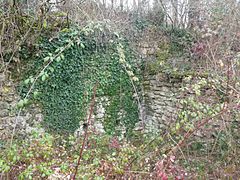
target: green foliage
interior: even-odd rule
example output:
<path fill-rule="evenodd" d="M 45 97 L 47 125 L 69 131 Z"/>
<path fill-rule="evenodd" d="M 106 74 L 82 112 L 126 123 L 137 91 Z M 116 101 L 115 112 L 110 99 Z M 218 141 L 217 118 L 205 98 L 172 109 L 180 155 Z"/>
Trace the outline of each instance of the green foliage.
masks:
<path fill-rule="evenodd" d="M 105 96 L 109 98 L 110 102 L 104 104 L 107 111 L 104 118 L 104 122 L 107 132 L 113 133 L 117 125 L 122 124 L 127 127 L 127 132 L 130 131 L 138 120 L 138 114 L 137 105 L 133 97 L 134 92 L 131 81 L 137 82 L 138 78 L 134 75 L 138 75 L 137 66 L 134 55 L 129 47 L 128 43 L 115 33 L 110 31 L 107 26 L 100 24 L 92 24 L 82 29 L 74 28 L 66 30 L 58 34 L 57 38 L 49 40 L 45 38 L 40 42 L 38 53 L 23 58 L 32 60 L 27 63 L 29 67 L 25 72 L 25 76 L 29 77 L 24 80 L 20 89 L 23 98 L 34 83 L 34 87 L 29 98 L 37 103 L 41 105 L 43 112 L 45 125 L 52 130 L 56 130 L 59 132 L 72 132 L 78 128 L 79 122 L 85 120 L 94 85 L 98 84 L 97 91 L 97 97 Z M 22 100 L 20 105 L 24 104 Z"/>
<path fill-rule="evenodd" d="M 50 177 L 53 175 L 57 175 L 61 176 L 60 179 L 74 173 L 79 156 L 79 151 L 83 139 L 77 139 L 72 136 L 51 135 L 47 133 L 40 133 L 33 132 L 28 138 L 21 142 L 22 141 L 15 142 L 12 148 L 5 147 L 5 149 L 1 149 L 0 154 L 0 169 L 4 174 L 2 175 L 8 175 L 16 177 L 19 179 L 42 179 Z M 132 145 L 130 142 L 122 141 L 115 137 L 107 135 L 101 135 L 101 136 L 92 133 L 88 140 L 88 144 L 86 150 L 84 150 L 80 165 L 78 170 L 77 179 L 99 179 L 123 177 L 124 174 L 129 174 L 129 172 L 125 172 L 129 163 L 133 163 L 131 169 L 134 171 L 151 171 L 149 157 L 143 157 L 145 145 L 143 137 L 141 142 L 136 145 Z M 150 147 L 155 147 L 160 144 L 156 142 L 156 144 Z M 147 137 L 145 140 L 148 141 Z"/>
<path fill-rule="evenodd" d="M 165 34 L 164 38 L 163 39 L 158 45 L 158 50 L 157 50 L 155 55 L 155 59 L 146 63 L 146 69 L 149 74 L 156 74 L 162 72 L 166 73 L 167 74 L 174 74 L 174 76 L 177 74 L 186 74 L 190 73 L 191 69 L 193 69 L 193 64 L 189 62 L 188 63 L 189 50 L 194 40 L 194 36 L 187 30 L 174 27 L 165 26 L 161 26 L 157 28 L 157 30 Z"/>
<path fill-rule="evenodd" d="M 184 82 L 186 83 L 186 86 L 182 88 L 183 92 L 190 94 L 185 98 L 180 100 L 180 104 L 181 104 L 183 108 L 179 114 L 179 122 L 177 122 L 175 127 L 171 130 L 174 132 L 178 131 L 181 128 L 187 131 L 189 130 L 193 130 L 193 129 L 198 122 L 208 117 L 211 117 L 217 114 L 223 109 L 224 105 L 224 104 L 220 99 L 215 96 L 216 97 L 212 96 L 210 100 L 209 97 L 204 97 L 206 92 L 206 89 L 215 88 L 218 86 L 218 82 L 216 82 L 216 80 L 209 77 L 208 78 L 204 77 L 194 77 L 190 75 L 184 78 Z M 211 94 L 216 93 L 216 91 L 212 90 L 211 89 Z M 204 98 L 208 98 L 208 100 L 204 101 L 203 100 Z"/>
<path fill-rule="evenodd" d="M 169 43 L 165 42 L 161 42 L 163 43 L 159 44 L 159 49 L 157 53 L 157 57 L 158 61 L 162 62 L 162 63 L 166 62 L 167 58 L 168 59 L 170 55 L 170 49 L 169 45 L 170 47 Z"/>
<path fill-rule="evenodd" d="M 84 149 L 76 179 L 119 179 L 127 176 L 133 179 L 157 179 L 155 169 L 156 163 L 162 160 L 169 152 L 172 148 L 177 147 L 175 143 L 178 141 L 177 136 L 170 132 L 164 135 L 143 134 L 139 131 L 135 131 L 133 136 L 127 141 L 110 135 L 100 135 L 90 131 L 87 143 Z M 57 176 L 59 179 L 63 179 L 73 174 L 79 157 L 79 151 L 83 141 L 83 137 L 78 138 L 71 136 L 32 132 L 26 139 L 19 141 L 14 141 L 11 147 L 6 145 L 1 148 L 0 155 L 0 165 L 1 177 L 5 178 L 10 177 L 21 179 L 53 179 Z M 179 165 L 185 164 L 188 174 L 195 173 L 192 175 L 185 175 L 191 178 L 195 176 L 205 177 L 208 173 L 212 174 L 220 170 L 225 173 L 221 177 L 231 174 L 238 173 L 235 167 L 239 167 L 239 159 L 234 157 L 239 157 L 239 146 L 237 142 L 239 138 L 238 130 L 236 133 L 237 137 L 228 137 L 232 135 L 221 132 L 217 134 L 216 142 L 211 146 L 206 145 L 203 140 L 195 140 L 189 144 L 187 148 L 181 147 L 181 154 L 176 153 L 180 160 L 175 161 L 174 167 L 179 168 Z M 178 175 L 170 172 L 167 176 L 171 179 Z M 236 141 L 235 145 L 230 141 Z M 184 154 L 188 154 L 185 158 Z M 207 159 L 202 157 L 209 157 Z"/>
<path fill-rule="evenodd" d="M 48 13 L 44 14 L 43 12 L 35 14 L 32 12 L 25 13 L 25 8 L 15 6 L 13 7 L 10 3 L 6 3 L 4 6 L 0 0 L 1 5 L 0 10 L 0 20 L 1 38 L 4 40 L 1 45 L 3 47 L 3 51 L 1 53 L 3 57 L 3 61 L 0 66 L 1 70 L 5 66 L 4 62 L 21 63 L 18 57 L 18 49 L 20 50 L 23 43 L 28 47 L 28 52 L 25 53 L 28 54 L 30 50 L 30 52 L 35 50 L 34 47 L 39 41 L 42 35 L 51 36 L 57 32 L 69 26 L 69 23 L 67 18 L 67 14 L 62 12 L 54 13 Z M 17 73 L 15 68 L 8 67 L 11 72 Z"/>
<path fill-rule="evenodd" d="M 149 22 L 144 19 L 140 18 L 136 18 L 134 22 L 134 24 L 137 30 L 141 32 L 142 31 L 147 27 L 150 25 Z"/>
<path fill-rule="evenodd" d="M 182 87 L 183 97 L 180 101 L 181 107 L 179 114 L 178 120 L 171 125 L 171 134 L 173 138 L 179 140 L 183 139 L 183 133 L 194 132 L 193 137 L 186 140 L 189 145 L 187 149 L 183 148 L 183 153 L 188 154 L 189 160 L 185 167 L 199 175 L 199 177 L 206 177 L 206 174 L 211 174 L 221 167 L 221 172 L 220 176 L 231 176 L 230 174 L 237 173 L 235 167 L 239 166 L 239 160 L 234 159 L 240 154 L 235 152 L 237 152 L 239 148 L 237 141 L 238 137 L 236 134 L 239 130 L 238 126 L 234 126 L 236 119 L 233 115 L 236 113 L 234 109 L 229 109 L 228 114 L 223 112 L 230 106 L 228 97 L 227 89 L 224 85 L 223 77 L 211 76 L 211 75 L 200 77 L 193 74 L 186 76 L 183 80 L 185 86 Z M 203 157 L 208 157 L 205 161 Z M 222 125 L 225 127 L 221 129 Z M 223 93 L 219 93 L 220 90 Z M 232 155 L 234 158 L 231 158 Z"/>
<path fill-rule="evenodd" d="M 170 42 L 169 41 L 170 48 L 169 52 L 173 55 L 178 56 L 184 55 L 184 53 L 188 53 L 189 48 L 194 40 L 195 39 L 194 35 L 190 33 L 188 29 L 183 29 L 176 27 L 165 26 L 161 26 L 160 29 L 162 31 L 166 33 L 169 38 Z"/>
<path fill-rule="evenodd" d="M 158 48 L 159 48 L 157 52 L 156 53 L 156 60 L 152 62 L 147 62 L 146 66 L 147 68 L 147 72 L 150 74 L 156 74 L 160 72 L 163 72 L 166 68 L 168 66 L 168 62 L 167 61 L 170 56 L 171 56 L 170 51 L 170 47 L 169 43 L 165 42 L 161 42 L 163 43 L 160 43 Z"/>
<path fill-rule="evenodd" d="M 31 138 L 33 139 L 27 141 L 14 143 L 10 148 L 2 149 L 2 152 L 0 154 L 0 168 L 1 172 L 6 173 L 10 172 L 11 171 L 13 166 L 17 167 L 16 168 L 15 170 L 21 172 L 17 175 L 19 179 L 33 179 L 33 177 L 41 177 L 43 178 L 53 173 L 53 172 L 50 167 L 53 165 L 54 161 L 52 160 L 53 152 L 53 137 L 48 134 L 42 134 L 34 133 Z M 21 144 L 21 146 L 18 145 Z"/>

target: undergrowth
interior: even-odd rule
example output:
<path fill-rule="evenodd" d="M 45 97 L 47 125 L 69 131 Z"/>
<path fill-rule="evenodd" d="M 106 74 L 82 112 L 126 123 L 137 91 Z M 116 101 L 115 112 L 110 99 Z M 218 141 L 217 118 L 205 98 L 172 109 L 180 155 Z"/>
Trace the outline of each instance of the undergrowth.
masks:
<path fill-rule="evenodd" d="M 233 142 L 227 142 L 224 133 L 212 142 L 205 142 L 195 139 L 193 142 L 190 138 L 186 147 L 177 147 L 182 149 L 177 153 L 169 157 L 169 161 L 166 161 L 166 157 L 170 151 L 175 145 L 171 135 L 154 135 L 135 132 L 137 138 L 132 137 L 129 141 L 113 136 L 96 134 L 94 131 L 89 131 L 89 137 L 85 146 L 76 177 L 78 179 L 119 179 L 126 178 L 149 179 L 164 179 L 207 178 L 216 178 L 237 177 L 239 164 L 238 160 L 233 157 L 239 157 L 239 146 L 234 146 L 234 141 L 236 141 L 237 135 L 233 138 Z M 1 149 L 0 158 L 0 164 L 1 178 L 6 179 L 34 179 L 39 178 L 43 179 L 52 178 L 69 179 L 73 176 L 79 156 L 79 152 L 83 141 L 83 137 L 77 138 L 73 136 L 53 135 L 46 133 L 42 133 L 32 132 L 28 139 L 15 141 L 11 147 L 6 146 Z M 223 162 L 223 158 L 229 161 Z"/>

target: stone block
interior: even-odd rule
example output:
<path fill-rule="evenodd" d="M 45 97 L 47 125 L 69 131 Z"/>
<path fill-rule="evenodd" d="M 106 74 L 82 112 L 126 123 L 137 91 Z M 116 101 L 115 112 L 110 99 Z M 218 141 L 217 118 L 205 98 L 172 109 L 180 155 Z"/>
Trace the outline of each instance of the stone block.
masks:
<path fill-rule="evenodd" d="M 154 101 L 154 105 L 155 103 L 158 108 L 159 108 L 163 106 L 166 106 L 166 103 L 163 101 L 161 101 L 157 99 Z"/>
<path fill-rule="evenodd" d="M 9 108 L 9 104 L 6 102 L 0 102 L 0 110 L 4 110 Z"/>
<path fill-rule="evenodd" d="M 15 99 L 14 95 L 9 95 L 5 97 L 5 101 L 9 103 L 15 100 Z"/>
<path fill-rule="evenodd" d="M 7 109 L 2 109 L 4 110 L 0 110 L 0 117 L 7 117 L 9 113 Z"/>
<path fill-rule="evenodd" d="M 6 75 L 2 73 L 0 75 L 0 82 L 4 82 L 6 78 Z"/>
<path fill-rule="evenodd" d="M 43 115 L 41 114 L 36 114 L 34 120 L 37 122 L 42 122 L 43 120 Z"/>
<path fill-rule="evenodd" d="M 152 79 L 148 82 L 150 82 L 150 85 L 155 85 L 159 83 L 155 80 L 157 79 Z"/>

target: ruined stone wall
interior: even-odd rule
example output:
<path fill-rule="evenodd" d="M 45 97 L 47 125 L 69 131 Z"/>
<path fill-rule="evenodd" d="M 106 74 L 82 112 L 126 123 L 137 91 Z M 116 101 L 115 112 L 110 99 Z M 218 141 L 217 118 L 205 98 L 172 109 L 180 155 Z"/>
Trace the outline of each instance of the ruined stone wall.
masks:
<path fill-rule="evenodd" d="M 168 130 L 169 126 L 178 119 L 178 115 L 182 107 L 179 102 L 183 98 L 181 95 L 181 88 L 185 86 L 180 77 L 169 77 L 165 72 L 152 75 L 148 74 L 144 76 L 142 84 L 143 88 L 143 99 L 142 104 L 144 117 L 141 123 L 145 125 L 145 129 L 151 132 L 156 131 L 163 131 Z M 16 119 L 17 112 L 16 105 L 20 98 L 16 91 L 16 86 L 9 75 L 0 72 L 0 140 L 10 138 L 16 124 L 16 134 L 23 135 L 34 130 L 40 130 L 37 127 L 43 119 L 43 115 L 41 113 L 40 108 L 35 105 L 32 105 L 25 110 L 23 110 L 19 117 Z M 104 104 L 108 103 L 108 97 L 97 97 L 96 102 L 95 113 L 92 117 L 96 129 L 100 132 L 105 132 L 102 124 L 105 113 Z M 142 57 L 148 60 L 155 57 L 156 51 L 158 50 L 156 45 L 153 47 L 146 44 L 140 45 L 139 51 L 142 52 Z M 82 126 L 84 122 L 80 122 L 79 127 L 74 134 L 82 134 Z M 219 127 L 222 122 L 216 123 L 215 121 L 214 126 Z"/>
<path fill-rule="evenodd" d="M 26 132 L 30 132 L 31 131 L 42 121 L 43 117 L 39 108 L 35 105 L 33 105 L 26 110 L 24 109 L 17 117 L 18 111 L 17 107 L 16 106 L 20 98 L 17 93 L 16 89 L 16 85 L 14 83 L 11 79 L 10 75 L 5 75 L 7 74 L 2 72 L 1 74 L 0 72 L 0 140 L 9 139 L 11 136 L 15 126 L 16 126 L 16 135 L 25 135 Z"/>
<path fill-rule="evenodd" d="M 178 109 L 179 111 L 178 97 L 181 85 L 181 81 L 178 79 L 169 79 L 163 74 L 158 74 L 145 77 L 144 84 L 144 98 L 145 120 L 145 124 L 148 128 L 148 130 L 157 129 L 166 129 L 170 123 L 176 120 Z M 7 77 L 1 73 L 0 80 L 1 84 L 0 95 L 0 139 L 6 139 L 10 137 L 14 127 L 16 123 L 16 118 L 18 109 L 16 109 L 16 105 L 20 98 L 17 94 L 16 90 L 15 85 L 9 76 Z M 39 108 L 33 105 L 30 107 L 23 111 L 17 119 L 17 134 L 24 134 L 32 130 L 42 121 L 43 117 Z M 103 126 L 101 125 L 101 121 L 104 115 L 104 109 L 101 103 L 97 103 L 97 107 L 96 114 L 92 116 L 96 121 L 96 127 L 103 133 Z"/>
<path fill-rule="evenodd" d="M 148 75 L 144 77 L 143 88 L 143 96 L 144 96 L 142 104 L 144 111 L 144 123 L 148 130 L 152 131 L 158 129 L 162 130 L 166 129 L 172 122 L 176 120 L 178 112 L 180 108 L 179 103 L 178 104 L 179 98 L 180 88 L 182 84 L 181 80 L 176 78 L 168 78 L 164 73 L 160 73 L 156 75 Z M 43 115 L 41 113 L 40 108 L 36 107 L 36 105 L 32 105 L 28 107 L 21 112 L 20 116 L 17 117 L 18 109 L 16 109 L 16 105 L 20 98 L 16 91 L 16 85 L 11 79 L 10 75 L 0 73 L 0 139 L 6 139 L 10 137 L 15 125 L 16 125 L 17 134 L 23 135 L 27 132 L 29 132 L 39 125 L 39 121 L 40 123 L 43 119 Z M 101 132 L 103 132 L 103 128 L 102 123 L 105 112 L 103 105 L 101 104 L 102 100 L 101 98 L 97 98 L 96 107 L 95 113 L 92 117 L 94 120 L 96 128 Z M 154 57 L 154 53 L 157 51 L 157 47 L 155 44 L 154 47 L 143 44 L 140 49 L 143 54 L 144 58 Z M 77 135 L 81 130 L 82 122 L 80 122 L 80 128 L 76 131 Z"/>
<path fill-rule="evenodd" d="M 146 126 L 151 129 L 154 130 L 152 129 L 166 130 L 172 122 L 176 121 L 178 114 L 178 113 L 181 108 L 180 104 L 179 103 L 180 93 L 180 89 L 182 85 L 181 79 L 175 78 L 176 79 L 173 78 L 169 79 L 165 74 L 161 73 L 160 73 L 156 75 L 150 75 L 146 77 L 145 76 L 144 85 L 144 91 L 145 115 L 146 113 L 145 118 Z"/>
<path fill-rule="evenodd" d="M 159 73 L 155 75 L 148 75 L 144 77 L 143 86 L 143 100 L 142 104 L 144 111 L 144 118 L 145 130 L 149 132 L 159 131 L 163 132 L 169 129 L 170 125 L 178 120 L 178 115 L 182 107 L 181 106 L 180 101 L 182 98 L 181 89 L 184 85 L 181 78 L 170 77 L 164 73 Z M 40 108 L 35 105 L 32 105 L 23 110 L 20 115 L 16 120 L 18 110 L 16 106 L 20 98 L 16 91 L 16 87 L 14 83 L 11 79 L 11 77 L 3 75 L 3 73 L 0 73 L 0 139 L 2 140 L 10 138 L 13 131 L 15 124 L 16 126 L 16 135 L 25 135 L 33 130 L 39 131 L 39 125 L 43 118 Z M 108 102 L 107 96 L 106 97 L 98 98 L 96 100 L 95 114 L 92 115 L 92 121 L 96 130 L 102 133 L 105 131 L 102 124 L 104 118 L 105 112 L 103 104 Z M 82 133 L 82 124 L 85 122 L 80 122 L 79 127 L 74 134 L 78 135 Z M 40 129 L 41 131 L 44 129 Z"/>

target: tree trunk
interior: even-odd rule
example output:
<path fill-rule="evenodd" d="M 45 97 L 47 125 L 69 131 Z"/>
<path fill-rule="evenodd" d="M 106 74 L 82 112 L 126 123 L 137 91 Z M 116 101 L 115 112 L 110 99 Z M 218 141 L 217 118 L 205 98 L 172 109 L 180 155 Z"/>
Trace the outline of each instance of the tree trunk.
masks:
<path fill-rule="evenodd" d="M 123 0 L 120 0 L 120 8 L 122 12 L 123 10 Z"/>
<path fill-rule="evenodd" d="M 173 25 L 176 27 L 178 24 L 178 0 L 172 0 L 172 4 L 173 16 Z"/>
<path fill-rule="evenodd" d="M 106 8 L 106 0 L 103 0 L 103 7 Z"/>
<path fill-rule="evenodd" d="M 189 0 L 189 5 L 188 3 L 189 8 L 188 17 L 188 27 L 192 29 L 199 26 L 200 14 L 200 5 L 201 1 L 199 0 Z"/>
<path fill-rule="evenodd" d="M 114 0 L 111 0 L 111 7 L 113 10 L 114 6 Z"/>
<path fill-rule="evenodd" d="M 137 5 L 136 2 L 136 0 L 133 0 L 133 9 L 135 9 Z"/>
<path fill-rule="evenodd" d="M 138 0 L 138 11 L 141 15 L 142 7 L 142 1 L 140 0 Z"/>

